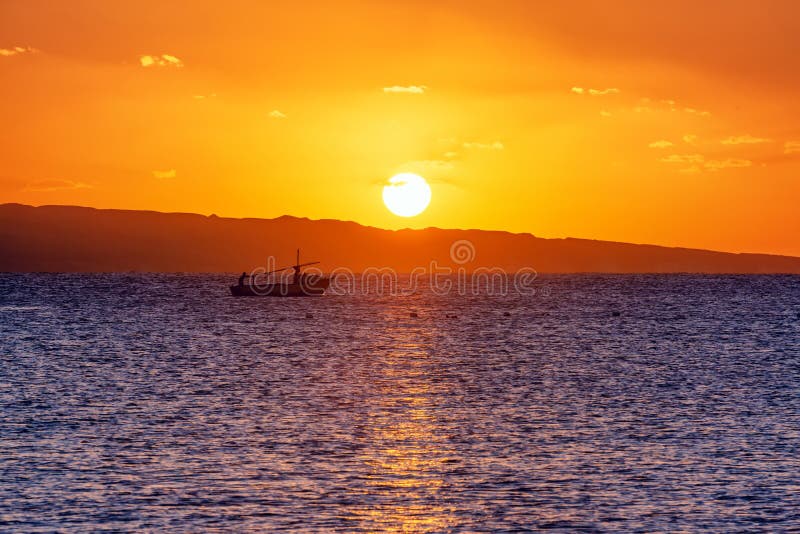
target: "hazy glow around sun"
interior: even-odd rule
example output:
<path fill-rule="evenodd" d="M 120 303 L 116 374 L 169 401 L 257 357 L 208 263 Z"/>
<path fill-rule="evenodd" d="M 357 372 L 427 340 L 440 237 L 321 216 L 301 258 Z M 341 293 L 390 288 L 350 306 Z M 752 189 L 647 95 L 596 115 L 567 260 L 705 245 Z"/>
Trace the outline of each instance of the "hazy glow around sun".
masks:
<path fill-rule="evenodd" d="M 387 208 L 396 215 L 404 217 L 410 217 L 415 216 L 423 212 L 429 204 L 431 199 L 431 189 L 425 179 L 414 173 L 400 173 L 389 179 L 383 190 L 383 201 Z"/>

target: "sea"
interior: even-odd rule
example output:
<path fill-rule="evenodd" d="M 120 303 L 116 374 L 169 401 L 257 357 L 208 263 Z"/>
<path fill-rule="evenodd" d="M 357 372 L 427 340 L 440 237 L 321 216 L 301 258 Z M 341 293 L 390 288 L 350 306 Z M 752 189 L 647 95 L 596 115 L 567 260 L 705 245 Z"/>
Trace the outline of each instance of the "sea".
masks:
<path fill-rule="evenodd" d="M 423 285 L 403 292 L 350 291 L 313 298 L 233 298 L 228 289 L 237 275 L 157 274 L 2 274 L 0 280 L 0 526 L 1 532 L 676 532 L 785 532 L 800 529 L 800 276 L 622 275 L 540 275 L 529 293 L 436 292 Z"/>

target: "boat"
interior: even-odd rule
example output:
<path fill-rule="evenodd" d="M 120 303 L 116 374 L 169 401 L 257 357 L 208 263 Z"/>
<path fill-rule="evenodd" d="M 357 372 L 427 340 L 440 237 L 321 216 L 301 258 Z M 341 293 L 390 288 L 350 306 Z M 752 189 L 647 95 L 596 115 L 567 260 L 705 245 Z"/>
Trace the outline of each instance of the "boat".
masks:
<path fill-rule="evenodd" d="M 330 278 L 314 275 L 303 274 L 301 268 L 321 263 L 317 261 L 300 264 L 300 249 L 297 249 L 296 264 L 264 273 L 265 276 L 293 269 L 294 271 L 291 283 L 277 282 L 255 283 L 253 275 L 248 278 L 245 272 L 240 276 L 238 284 L 230 286 L 231 294 L 236 297 L 254 296 L 288 297 L 311 296 L 322 296 L 330 284 Z"/>

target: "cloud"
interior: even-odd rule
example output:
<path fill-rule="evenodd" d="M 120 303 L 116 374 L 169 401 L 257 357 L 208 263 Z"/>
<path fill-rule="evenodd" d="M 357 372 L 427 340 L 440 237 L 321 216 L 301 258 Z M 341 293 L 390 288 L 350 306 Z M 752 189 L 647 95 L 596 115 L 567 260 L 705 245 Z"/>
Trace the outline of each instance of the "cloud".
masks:
<path fill-rule="evenodd" d="M 210 93 L 212 94 L 204 95 L 193 95 L 193 98 L 197 100 L 200 100 L 208 98 L 214 98 L 218 95 L 215 93 Z"/>
<path fill-rule="evenodd" d="M 711 116 L 710 112 L 690 107 L 679 107 L 677 101 L 673 99 L 655 99 L 647 97 L 641 97 L 638 101 L 638 105 L 632 108 L 634 112 L 638 113 L 651 112 L 662 112 L 666 111 L 673 112 L 683 111 L 684 112 L 701 116 Z"/>
<path fill-rule="evenodd" d="M 727 145 L 750 144 L 755 144 L 772 142 L 772 139 L 754 137 L 748 134 L 738 136 L 731 136 L 727 138 L 722 140 L 721 143 Z"/>
<path fill-rule="evenodd" d="M 669 163 L 675 163 L 692 164 L 691 166 L 680 170 L 683 173 L 696 173 L 705 170 L 713 172 L 725 169 L 750 167 L 752 164 L 751 160 L 730 158 L 722 160 L 706 160 L 704 156 L 700 154 L 693 154 L 683 155 L 673 154 L 661 159 L 662 162 Z"/>
<path fill-rule="evenodd" d="M 661 159 L 662 162 L 669 163 L 676 163 L 691 164 L 689 168 L 679 169 L 683 173 L 697 173 L 703 170 L 714 172 L 725 169 L 736 168 L 743 168 L 752 166 L 752 161 L 744 159 L 740 159 L 730 158 L 722 160 L 706 160 L 704 156 L 700 154 L 693 154 L 683 155 L 673 154 Z"/>
<path fill-rule="evenodd" d="M 171 179 L 176 177 L 176 169 L 170 169 L 168 170 L 156 170 L 152 171 L 155 178 L 162 179 Z"/>
<path fill-rule="evenodd" d="M 455 137 L 449 137 L 447 138 L 439 138 L 437 142 L 449 146 L 444 147 L 445 152 L 443 156 L 447 159 L 452 159 L 458 157 L 458 150 L 462 148 L 468 150 L 502 151 L 506 148 L 503 142 L 498 140 L 485 142 L 479 141 L 463 141 Z"/>
<path fill-rule="evenodd" d="M 727 159 L 723 160 L 709 160 L 704 163 L 705 168 L 711 171 L 716 171 L 729 168 L 740 168 L 749 167 L 753 164 L 750 160 L 740 159 Z"/>
<path fill-rule="evenodd" d="M 455 167 L 454 163 L 450 161 L 440 160 L 417 160 L 407 162 L 398 167 L 398 170 L 416 172 L 422 174 L 440 174 L 447 173 L 453 170 Z"/>
<path fill-rule="evenodd" d="M 23 191 L 38 192 L 49 192 L 66 190 L 89 189 L 93 187 L 90 184 L 68 180 L 39 180 L 26 185 Z"/>
<path fill-rule="evenodd" d="M 671 147 L 675 145 L 671 142 L 666 140 L 660 140 L 652 142 L 648 145 L 651 148 L 656 148 L 661 149 Z"/>
<path fill-rule="evenodd" d="M 672 154 L 659 160 L 666 163 L 702 163 L 705 159 L 703 155 L 697 154 L 680 155 L 676 154 Z"/>
<path fill-rule="evenodd" d="M 711 114 L 710 112 L 696 109 L 694 108 L 688 107 L 684 107 L 683 110 L 684 112 L 692 114 L 696 114 L 702 116 L 710 116 Z"/>
<path fill-rule="evenodd" d="M 160 55 L 142 55 L 138 58 L 142 67 L 150 67 L 155 66 L 162 67 L 166 67 L 170 66 L 180 68 L 184 66 L 183 62 L 178 57 L 168 54 L 164 54 Z"/>
<path fill-rule="evenodd" d="M 600 90 L 600 89 L 585 88 L 579 87 L 571 87 L 571 92 L 578 94 L 588 94 L 594 96 L 613 94 L 617 94 L 621 91 L 617 88 L 608 88 Z"/>
<path fill-rule="evenodd" d="M 182 67 L 183 66 L 183 62 L 178 58 L 174 56 L 167 54 L 162 54 L 161 59 L 171 65 L 173 65 L 178 67 Z"/>
<path fill-rule="evenodd" d="M 601 116 L 606 117 L 610 117 L 612 116 L 611 112 L 610 112 L 606 110 L 602 110 L 599 112 Z"/>
<path fill-rule="evenodd" d="M 384 87 L 383 90 L 384 93 L 394 93 L 417 94 L 423 94 L 429 88 L 424 85 L 401 86 L 395 85 L 396 86 Z"/>
<path fill-rule="evenodd" d="M 490 143 L 468 142 L 463 143 L 463 147 L 467 149 L 495 150 L 502 150 L 506 147 L 499 141 L 495 141 Z"/>
<path fill-rule="evenodd" d="M 271 111 L 268 114 L 269 117 L 275 119 L 284 119 L 288 116 L 279 110 L 276 109 Z"/>
<path fill-rule="evenodd" d="M 697 135 L 691 134 L 685 134 L 682 138 L 683 141 L 688 144 L 693 144 L 697 141 L 698 137 Z"/>
<path fill-rule="evenodd" d="M 784 153 L 789 154 L 800 153 L 800 141 L 787 141 L 784 145 Z"/>
<path fill-rule="evenodd" d="M 37 49 L 30 47 L 25 47 L 15 46 L 10 48 L 0 48 L 0 57 L 9 57 L 21 54 L 30 53 L 37 53 L 38 51 Z"/>

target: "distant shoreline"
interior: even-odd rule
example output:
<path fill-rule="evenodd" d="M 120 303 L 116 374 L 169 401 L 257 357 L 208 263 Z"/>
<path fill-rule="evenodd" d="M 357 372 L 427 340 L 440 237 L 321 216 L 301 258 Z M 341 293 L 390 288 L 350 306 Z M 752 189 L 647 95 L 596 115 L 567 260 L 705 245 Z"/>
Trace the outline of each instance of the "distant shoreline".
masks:
<path fill-rule="evenodd" d="M 344 221 L 314 220 L 285 216 L 274 219 L 235 219 L 193 214 L 127 210 L 111 210 L 69 206 L 27 206 L 19 204 L 0 204 L 0 272 L 163 273 L 238 273 L 264 267 L 269 260 L 280 266 L 291 262 L 298 247 L 306 257 L 321 261 L 321 270 L 347 269 L 357 274 L 369 269 L 390 269 L 397 273 L 445 271 L 468 272 L 484 269 L 513 273 L 525 268 L 543 274 L 800 274 L 800 257 L 751 253 L 737 253 L 570 238 L 550 239 L 501 231 L 428 229 L 385 230 Z"/>

